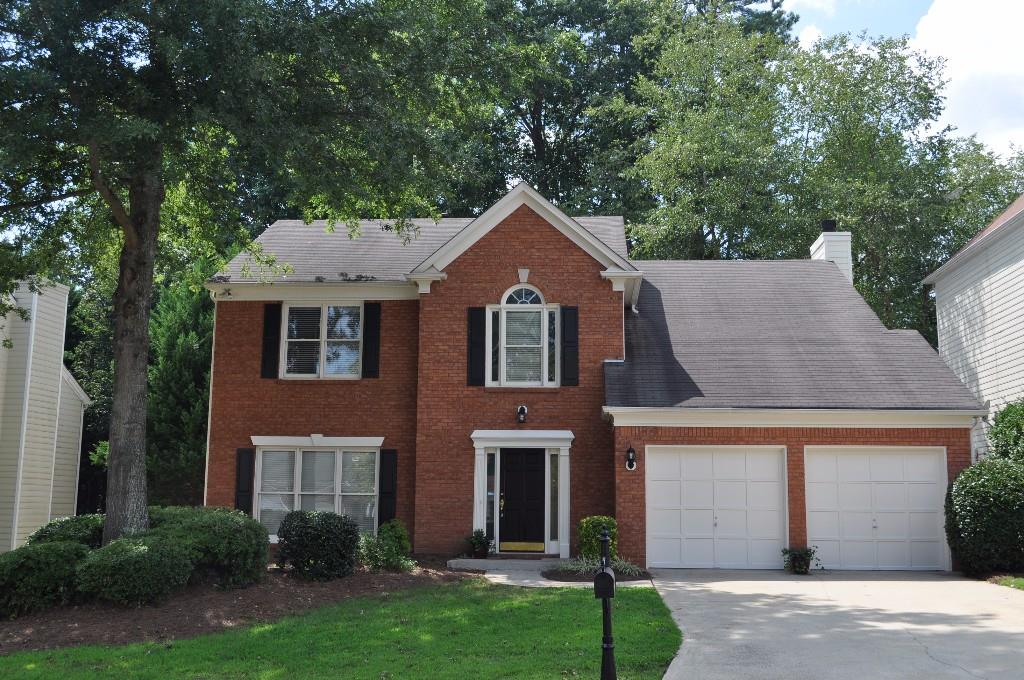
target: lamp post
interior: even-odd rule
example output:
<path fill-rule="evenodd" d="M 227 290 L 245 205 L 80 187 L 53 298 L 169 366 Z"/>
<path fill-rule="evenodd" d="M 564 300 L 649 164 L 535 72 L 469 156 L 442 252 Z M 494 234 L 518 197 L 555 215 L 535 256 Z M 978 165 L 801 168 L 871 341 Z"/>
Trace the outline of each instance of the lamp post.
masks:
<path fill-rule="evenodd" d="M 600 538 L 601 546 L 601 566 L 595 575 L 594 582 L 595 598 L 602 599 L 603 628 L 602 649 L 601 680 L 617 680 L 614 656 L 614 642 L 612 632 L 612 611 L 611 600 L 614 596 L 615 590 L 615 577 L 614 572 L 610 566 L 609 551 L 610 537 L 607 527 L 604 527 Z"/>

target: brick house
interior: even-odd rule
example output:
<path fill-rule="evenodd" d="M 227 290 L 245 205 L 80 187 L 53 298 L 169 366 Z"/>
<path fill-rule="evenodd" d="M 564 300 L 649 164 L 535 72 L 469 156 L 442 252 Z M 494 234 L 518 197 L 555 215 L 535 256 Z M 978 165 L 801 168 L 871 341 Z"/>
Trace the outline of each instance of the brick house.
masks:
<path fill-rule="evenodd" d="M 217 302 L 205 503 L 243 508 L 264 522 L 272 536 L 285 512 L 297 508 L 334 510 L 353 516 L 366 532 L 396 516 L 408 526 L 417 553 L 457 554 L 474 528 L 486 530 L 500 553 L 572 554 L 575 524 L 584 516 L 608 513 L 619 521 L 620 553 L 646 566 L 778 568 L 783 546 L 817 545 L 825 565 L 840 568 L 949 568 L 941 505 L 947 484 L 970 460 L 970 429 L 983 408 L 917 333 L 886 330 L 853 287 L 849 234 L 823 231 L 808 260 L 769 262 L 630 261 L 621 217 L 569 217 L 522 183 L 477 219 L 414 220 L 418 235 L 405 245 L 380 221 L 364 221 L 358 239 L 299 222 L 279 220 L 260 237 L 262 248 L 293 269 L 284 275 L 254 276 L 244 254 L 207 285 Z"/>

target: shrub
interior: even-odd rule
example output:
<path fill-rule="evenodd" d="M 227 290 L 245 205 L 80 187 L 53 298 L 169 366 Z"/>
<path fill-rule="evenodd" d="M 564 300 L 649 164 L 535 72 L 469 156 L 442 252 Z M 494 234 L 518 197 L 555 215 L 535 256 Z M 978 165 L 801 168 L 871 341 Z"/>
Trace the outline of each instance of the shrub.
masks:
<path fill-rule="evenodd" d="M 104 515 L 100 514 L 86 514 L 69 517 L 57 518 L 44 525 L 28 537 L 27 544 L 32 545 L 53 542 L 62 542 L 67 541 L 76 542 L 91 548 L 98 548 L 102 542 Z"/>
<path fill-rule="evenodd" d="M 220 585 L 226 587 L 243 587 L 258 581 L 265 574 L 268 558 L 268 534 L 263 525 L 240 511 L 214 507 L 169 507 L 150 509 L 152 530 L 146 535 L 165 538 L 185 549 L 194 565 L 193 578 L 211 577 Z"/>
<path fill-rule="evenodd" d="M 991 448 L 991 455 L 1016 461 L 1017 463 L 1024 464 L 1024 399 L 1006 405 L 994 418 L 992 425 L 988 433 L 988 437 Z"/>
<path fill-rule="evenodd" d="M 611 558 L 617 557 L 617 525 L 614 517 L 596 515 L 587 517 L 580 520 L 577 530 L 578 548 L 580 556 L 592 558 L 601 558 L 601 546 L 600 539 L 603 528 L 607 527 L 610 536 L 609 553 Z"/>
<path fill-rule="evenodd" d="M 580 575 L 592 576 L 596 574 L 601 565 L 600 557 L 580 557 L 564 560 L 559 563 L 558 569 Z M 615 557 L 610 560 L 610 565 L 616 574 L 634 577 L 644 576 L 646 572 L 639 566 L 621 558 Z"/>
<path fill-rule="evenodd" d="M 0 556 L 0 616 L 10 617 L 70 602 L 76 591 L 76 565 L 90 552 L 86 546 L 77 541 L 49 541 L 24 546 Z"/>
<path fill-rule="evenodd" d="M 1024 570 L 1024 465 L 1007 459 L 990 457 L 963 471 L 954 482 L 946 500 L 946 529 L 951 549 L 964 572 L 973 575 L 982 575 L 994 572 Z"/>
<path fill-rule="evenodd" d="M 359 540 L 358 526 L 351 518 L 330 512 L 292 511 L 285 516 L 278 531 L 278 562 L 290 566 L 298 576 L 314 580 L 328 580 L 349 575 L 354 571 L 357 559 Z"/>
<path fill-rule="evenodd" d="M 403 524 L 397 520 L 392 520 L 380 526 L 376 536 L 366 534 L 359 537 L 359 561 L 368 568 L 375 570 L 408 571 L 415 566 L 415 562 L 410 559 L 411 545 L 409 541 L 407 532 Z"/>
<path fill-rule="evenodd" d="M 135 606 L 159 602 L 186 584 L 194 567 L 188 556 L 188 549 L 167 538 L 156 536 L 137 536 L 116 540 L 103 547 L 92 552 L 77 566 L 77 585 L 81 593 L 126 606 Z"/>
<path fill-rule="evenodd" d="M 817 546 L 807 546 L 809 547 L 783 548 L 781 552 L 784 557 L 784 568 L 791 573 L 801 575 L 808 575 L 813 564 L 818 568 L 823 568 L 817 554 Z"/>

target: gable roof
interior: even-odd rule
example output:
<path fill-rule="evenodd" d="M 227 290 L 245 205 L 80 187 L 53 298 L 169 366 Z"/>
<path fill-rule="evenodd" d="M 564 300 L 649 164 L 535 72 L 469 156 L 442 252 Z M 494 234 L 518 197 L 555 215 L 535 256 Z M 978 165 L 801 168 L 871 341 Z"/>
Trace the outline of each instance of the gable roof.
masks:
<path fill-rule="evenodd" d="M 924 279 L 923 284 L 933 284 L 946 273 L 952 270 L 977 253 L 986 249 L 993 241 L 996 235 L 1024 225 L 1024 194 L 1021 194 L 1012 204 L 976 235 L 944 264 Z"/>
<path fill-rule="evenodd" d="M 637 261 L 644 271 L 637 314 L 625 314 L 626 360 L 605 364 L 607 407 L 806 409 L 929 409 L 982 410 L 981 405 L 917 331 L 888 330 L 832 262 L 807 260 L 784 261 Z"/>

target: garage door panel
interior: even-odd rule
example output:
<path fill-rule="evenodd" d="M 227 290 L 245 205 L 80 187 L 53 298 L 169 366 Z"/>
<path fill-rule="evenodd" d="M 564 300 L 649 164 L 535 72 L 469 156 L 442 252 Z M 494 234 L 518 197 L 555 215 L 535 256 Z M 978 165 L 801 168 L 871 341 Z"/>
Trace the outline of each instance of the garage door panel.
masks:
<path fill-rule="evenodd" d="M 714 501 L 714 482 L 710 480 L 699 480 L 695 481 L 682 481 L 683 507 L 688 509 L 709 508 L 713 507 Z"/>
<path fill-rule="evenodd" d="M 748 552 L 750 567 L 764 569 L 777 568 L 779 565 L 781 551 L 784 546 L 782 539 L 760 539 L 748 541 Z"/>
<path fill-rule="evenodd" d="M 715 542 L 713 538 L 705 539 L 686 539 L 683 546 L 683 553 L 681 562 L 681 566 L 693 568 L 711 568 L 715 566 Z"/>
<path fill-rule="evenodd" d="M 806 505 L 809 510 L 830 509 L 834 509 L 838 507 L 838 490 L 837 485 L 833 482 L 808 482 L 806 489 Z"/>
<path fill-rule="evenodd" d="M 816 555 L 824 567 L 830 568 L 841 564 L 840 547 L 840 542 L 835 540 L 815 540 L 812 544 L 816 549 Z"/>
<path fill-rule="evenodd" d="M 747 479 L 752 480 L 774 482 L 782 482 L 782 471 L 779 461 L 779 454 L 775 452 L 752 451 L 747 454 Z"/>
<path fill-rule="evenodd" d="M 648 549 L 649 553 L 648 560 L 653 566 L 662 566 L 679 564 L 682 558 L 682 538 L 649 537 L 648 542 Z"/>
<path fill-rule="evenodd" d="M 669 535 L 678 536 L 682 534 L 682 515 L 681 511 L 672 509 L 651 509 L 648 513 L 647 521 L 648 523 L 648 530 L 655 535 Z"/>
<path fill-rule="evenodd" d="M 873 539 L 874 526 L 872 513 L 868 512 L 844 512 L 840 514 L 840 537 L 846 539 L 865 539 L 869 540 Z"/>
<path fill-rule="evenodd" d="M 647 470 L 648 480 L 671 480 L 678 481 L 680 478 L 680 460 L 677 456 L 655 455 L 649 457 L 647 461 Z"/>
<path fill-rule="evenodd" d="M 873 507 L 877 510 L 907 510 L 907 502 L 906 485 L 901 482 L 899 483 L 876 483 L 872 485 L 873 501 Z"/>
<path fill-rule="evenodd" d="M 653 502 L 653 507 L 668 508 L 679 508 L 682 504 L 682 497 L 680 489 L 680 484 L 679 480 L 671 481 L 654 480 L 649 482 L 649 493 Z"/>
<path fill-rule="evenodd" d="M 747 534 L 752 538 L 777 539 L 781 538 L 780 533 L 780 527 L 782 523 L 782 516 L 781 512 L 772 510 L 755 511 L 747 512 Z"/>
<path fill-rule="evenodd" d="M 875 537 L 880 540 L 887 539 L 898 539 L 905 542 L 909 536 L 909 527 L 907 514 L 902 512 L 898 513 L 882 512 L 878 512 L 875 517 L 877 524 L 877 528 L 875 533 Z"/>
<path fill-rule="evenodd" d="M 748 483 L 748 490 L 747 494 L 748 504 L 748 508 L 755 510 L 771 510 L 778 511 L 782 509 L 783 486 L 781 482 L 773 481 L 753 481 Z"/>
<path fill-rule="evenodd" d="M 823 538 L 836 538 L 840 536 L 839 519 L 839 513 L 835 511 L 813 511 L 808 513 L 808 535 Z"/>
<path fill-rule="evenodd" d="M 870 462 L 870 457 L 867 455 L 849 454 L 835 454 L 837 462 L 837 482 L 866 482 L 871 481 Z"/>
<path fill-rule="evenodd" d="M 714 477 L 719 480 L 724 479 L 741 480 L 746 479 L 747 475 L 746 464 L 746 453 L 741 451 L 718 451 L 713 454 L 714 466 Z"/>
<path fill-rule="evenodd" d="M 720 508 L 747 508 L 747 483 L 744 481 L 715 481 L 714 501 L 715 505 Z"/>
<path fill-rule="evenodd" d="M 910 558 L 912 568 L 925 569 L 941 569 L 943 561 L 943 546 L 941 542 L 937 540 L 928 542 L 920 541 L 912 541 L 910 544 Z"/>
<path fill-rule="evenodd" d="M 939 484 L 930 483 L 912 483 L 906 485 L 907 501 L 907 508 L 913 510 L 934 509 L 937 503 L 941 502 L 943 493 Z"/>
<path fill-rule="evenodd" d="M 749 564 L 747 544 L 747 540 L 743 539 L 738 539 L 720 538 L 715 541 L 715 563 L 718 568 L 747 568 Z"/>
<path fill-rule="evenodd" d="M 714 533 L 714 512 L 711 508 L 704 510 L 687 510 L 682 513 L 683 535 L 689 537 L 697 536 L 708 537 L 713 537 Z"/>
<path fill-rule="evenodd" d="M 939 456 L 931 455 L 907 455 L 905 458 L 904 468 L 905 472 L 905 480 L 909 482 L 933 482 L 943 479 L 945 475 L 942 466 L 942 462 Z"/>
<path fill-rule="evenodd" d="M 720 537 L 739 538 L 745 538 L 747 535 L 747 511 L 743 510 L 720 509 L 716 509 L 717 517 L 716 535 Z"/>
<path fill-rule="evenodd" d="M 837 484 L 837 494 L 839 501 L 838 508 L 842 510 L 870 510 L 872 506 L 872 489 L 870 484 L 866 483 Z"/>
<path fill-rule="evenodd" d="M 882 569 L 896 569 L 905 568 L 910 564 L 909 545 L 904 541 L 888 542 L 890 541 L 879 541 L 877 551 L 878 567 Z"/>
<path fill-rule="evenodd" d="M 709 452 L 694 452 L 681 456 L 674 454 L 663 454 L 680 460 L 682 476 L 683 479 L 705 479 L 709 480 L 714 478 L 713 453 Z"/>
<path fill-rule="evenodd" d="M 816 455 L 807 458 L 805 468 L 805 478 L 808 483 L 817 482 L 833 483 L 837 481 L 837 465 L 836 456 Z"/>
<path fill-rule="evenodd" d="M 938 512 L 909 512 L 909 527 L 911 539 L 938 540 L 942 538 L 941 517 Z"/>
<path fill-rule="evenodd" d="M 840 563 L 844 568 L 863 569 L 876 569 L 876 544 L 874 540 L 843 540 L 840 545 Z M 837 565 L 825 564 L 826 568 Z"/>
<path fill-rule="evenodd" d="M 871 481 L 904 482 L 903 467 L 903 455 L 875 454 L 870 457 Z"/>

